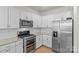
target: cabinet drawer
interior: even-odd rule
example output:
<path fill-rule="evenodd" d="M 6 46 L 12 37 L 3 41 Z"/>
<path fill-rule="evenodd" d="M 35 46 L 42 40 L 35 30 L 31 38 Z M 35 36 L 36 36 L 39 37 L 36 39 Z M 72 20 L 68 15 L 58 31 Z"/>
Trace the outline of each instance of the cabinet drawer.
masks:
<path fill-rule="evenodd" d="M 23 40 L 19 40 L 21 41 L 16 42 L 16 53 L 23 53 Z"/>
<path fill-rule="evenodd" d="M 21 41 L 16 42 L 16 45 L 23 45 L 23 40 L 19 40 Z"/>
<path fill-rule="evenodd" d="M 0 51 L 0 53 L 8 53 L 9 51 L 9 49 L 4 49 Z"/>
<path fill-rule="evenodd" d="M 10 43 L 12 44 L 5 45 L 0 47 L 0 53 L 6 53 L 15 52 L 15 43 Z"/>
<path fill-rule="evenodd" d="M 16 47 L 16 53 L 23 53 L 23 47 Z"/>
<path fill-rule="evenodd" d="M 5 46 L 0 46 L 0 52 L 3 50 L 5 50 Z"/>

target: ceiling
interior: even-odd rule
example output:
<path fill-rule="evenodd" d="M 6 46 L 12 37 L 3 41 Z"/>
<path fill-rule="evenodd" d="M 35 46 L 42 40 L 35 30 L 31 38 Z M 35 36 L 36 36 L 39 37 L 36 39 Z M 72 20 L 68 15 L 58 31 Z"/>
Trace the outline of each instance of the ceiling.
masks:
<path fill-rule="evenodd" d="M 63 6 L 27 6 L 30 8 L 39 12 L 49 11 L 50 10 L 62 7 Z"/>

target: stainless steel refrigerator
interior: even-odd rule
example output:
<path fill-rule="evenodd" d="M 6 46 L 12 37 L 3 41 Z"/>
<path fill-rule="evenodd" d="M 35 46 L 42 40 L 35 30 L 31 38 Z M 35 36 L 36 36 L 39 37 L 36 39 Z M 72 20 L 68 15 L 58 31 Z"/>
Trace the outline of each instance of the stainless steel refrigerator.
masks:
<path fill-rule="evenodd" d="M 73 49 L 73 43 L 72 32 L 73 34 L 72 27 L 72 19 L 68 19 L 66 20 L 61 20 L 53 21 L 53 32 L 52 45 L 53 50 L 57 52 L 64 53 L 72 53 Z"/>

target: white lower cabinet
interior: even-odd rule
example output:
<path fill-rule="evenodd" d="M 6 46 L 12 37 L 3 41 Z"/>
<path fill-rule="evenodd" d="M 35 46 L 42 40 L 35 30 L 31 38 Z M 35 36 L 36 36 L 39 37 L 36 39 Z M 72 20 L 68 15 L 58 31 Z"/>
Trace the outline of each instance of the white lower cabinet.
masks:
<path fill-rule="evenodd" d="M 52 36 L 48 36 L 48 47 L 52 48 Z"/>
<path fill-rule="evenodd" d="M 42 26 L 40 27 L 47 28 L 48 26 L 48 21 L 47 17 L 42 17 Z"/>
<path fill-rule="evenodd" d="M 12 43 L 7 45 L 1 46 L 0 47 L 0 53 L 15 53 L 15 43 Z"/>
<path fill-rule="evenodd" d="M 42 35 L 38 35 L 37 37 L 36 35 L 36 48 L 39 48 L 42 44 Z"/>
<path fill-rule="evenodd" d="M 23 53 L 23 40 L 22 40 L 12 43 L 6 45 L 0 46 L 0 53 Z"/>
<path fill-rule="evenodd" d="M 37 16 L 33 14 L 32 16 L 33 22 L 33 26 L 34 28 L 38 27 L 37 23 L 38 25 Z"/>
<path fill-rule="evenodd" d="M 16 42 L 16 53 L 23 53 L 23 40 L 19 40 L 21 41 Z"/>
<path fill-rule="evenodd" d="M 43 35 L 43 39 L 42 37 L 43 41 L 43 45 L 48 46 L 48 36 L 47 35 Z"/>
<path fill-rule="evenodd" d="M 44 35 L 43 36 L 43 45 L 48 46 L 46 47 L 52 48 L 52 36 Z"/>
<path fill-rule="evenodd" d="M 10 48 L 9 53 L 15 53 L 15 49 L 16 51 L 15 47 L 15 43 L 12 43 L 8 46 L 10 46 L 9 48 L 9 50 Z"/>
<path fill-rule="evenodd" d="M 52 36 L 44 35 L 38 35 L 40 36 L 36 36 L 36 48 L 38 48 L 42 45 L 46 46 L 47 47 L 52 48 Z"/>

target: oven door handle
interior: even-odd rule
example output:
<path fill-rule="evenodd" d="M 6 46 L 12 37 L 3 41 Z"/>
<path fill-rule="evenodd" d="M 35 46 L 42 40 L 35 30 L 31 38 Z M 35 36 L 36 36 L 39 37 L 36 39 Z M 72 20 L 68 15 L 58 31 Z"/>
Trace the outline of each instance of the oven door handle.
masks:
<path fill-rule="evenodd" d="M 33 45 L 35 45 L 35 42 L 29 45 L 27 45 L 27 48 Z"/>

